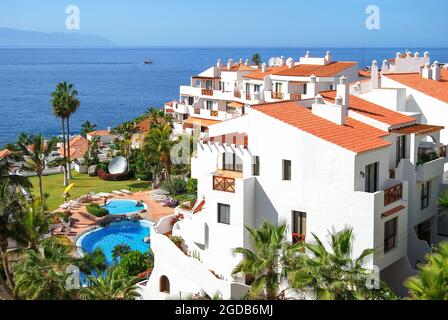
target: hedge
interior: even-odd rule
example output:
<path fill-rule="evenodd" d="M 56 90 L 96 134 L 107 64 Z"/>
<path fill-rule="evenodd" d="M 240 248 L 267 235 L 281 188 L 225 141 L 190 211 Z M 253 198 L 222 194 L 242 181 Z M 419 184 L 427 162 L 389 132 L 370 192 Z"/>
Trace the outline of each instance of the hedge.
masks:
<path fill-rule="evenodd" d="M 131 172 L 127 172 L 119 174 L 111 174 L 101 169 L 98 169 L 98 177 L 103 180 L 108 181 L 124 181 L 129 180 L 133 178 L 133 173 Z"/>
<path fill-rule="evenodd" d="M 109 211 L 105 208 L 101 207 L 97 204 L 90 204 L 86 206 L 87 212 L 95 216 L 100 218 L 108 215 L 109 213 Z"/>

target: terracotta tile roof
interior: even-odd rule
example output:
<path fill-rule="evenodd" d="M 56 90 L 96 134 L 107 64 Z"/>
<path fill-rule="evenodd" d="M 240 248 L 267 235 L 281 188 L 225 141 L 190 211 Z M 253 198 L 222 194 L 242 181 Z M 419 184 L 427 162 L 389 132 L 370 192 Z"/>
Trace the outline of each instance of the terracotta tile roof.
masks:
<path fill-rule="evenodd" d="M 423 78 L 419 73 L 388 74 L 382 75 L 384 76 L 423 93 L 446 103 L 448 103 L 448 70 L 441 69 L 441 80 L 437 81 Z"/>
<path fill-rule="evenodd" d="M 337 75 L 346 69 L 356 66 L 358 62 L 335 62 L 325 65 L 308 65 L 300 64 L 292 68 L 287 68 L 278 72 L 275 72 L 274 75 L 285 76 L 309 76 L 314 75 L 317 77 L 332 77 Z"/>
<path fill-rule="evenodd" d="M 242 63 L 236 63 L 238 64 L 234 64 L 229 70 L 226 65 L 220 68 L 221 72 L 226 72 L 226 71 L 230 72 L 239 71 L 253 71 L 255 67 L 248 66 Z"/>
<path fill-rule="evenodd" d="M 392 130 L 391 131 L 391 132 L 396 133 L 408 135 L 411 134 L 422 135 L 426 135 L 433 132 L 437 132 L 443 130 L 444 128 L 443 126 L 439 126 L 423 124 L 416 124 L 408 126 Z"/>
<path fill-rule="evenodd" d="M 10 155 L 11 153 L 10 151 L 5 149 L 6 150 L 0 150 L 0 160 Z"/>
<path fill-rule="evenodd" d="M 82 158 L 88 149 L 88 140 L 83 137 L 79 135 L 71 139 L 70 140 L 70 158 L 73 159 L 78 159 Z M 63 154 L 63 147 L 59 148 L 59 152 L 62 156 Z"/>
<path fill-rule="evenodd" d="M 87 134 L 91 136 L 93 137 L 96 136 L 102 136 L 111 135 L 111 132 L 108 130 L 96 130 L 98 131 L 94 131 Z"/>
<path fill-rule="evenodd" d="M 391 126 L 401 125 L 413 123 L 417 120 L 414 118 L 386 108 L 370 102 L 366 100 L 360 98 L 356 96 L 350 95 L 350 101 L 349 103 L 350 111 L 354 111 L 368 117 Z M 324 91 L 320 93 L 324 99 L 328 100 L 333 103 L 336 96 L 336 91 Z"/>
<path fill-rule="evenodd" d="M 267 71 L 263 73 L 261 69 L 257 69 L 257 70 L 251 73 L 245 75 L 244 78 L 254 79 L 258 80 L 262 80 L 267 76 L 283 70 L 285 70 L 289 68 L 286 66 L 276 66 L 274 67 L 268 67 Z"/>
<path fill-rule="evenodd" d="M 147 118 L 136 124 L 136 125 L 140 131 L 144 133 L 149 132 L 150 122 L 148 118 Z M 165 112 L 167 111 L 166 109 Z"/>
<path fill-rule="evenodd" d="M 384 139 L 381 139 L 389 134 L 388 133 L 348 117 L 344 125 L 339 125 L 323 118 L 312 114 L 310 109 L 299 105 L 295 102 L 288 101 L 278 103 L 257 105 L 252 107 L 252 109 L 263 113 L 324 140 L 356 153 L 361 153 L 389 146 L 392 144 Z"/>

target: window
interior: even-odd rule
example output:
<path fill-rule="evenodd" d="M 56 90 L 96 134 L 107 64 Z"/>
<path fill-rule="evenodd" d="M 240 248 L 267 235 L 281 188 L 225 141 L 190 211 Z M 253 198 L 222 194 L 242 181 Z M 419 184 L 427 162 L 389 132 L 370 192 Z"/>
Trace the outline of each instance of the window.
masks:
<path fill-rule="evenodd" d="M 212 110 L 213 108 L 213 101 L 206 101 L 206 109 L 208 110 Z"/>
<path fill-rule="evenodd" d="M 206 80 L 206 89 L 211 90 L 213 86 L 213 84 L 212 80 Z"/>
<path fill-rule="evenodd" d="M 400 161 L 406 157 L 406 136 L 401 136 L 396 138 L 396 165 L 398 168 Z"/>
<path fill-rule="evenodd" d="M 275 83 L 275 92 L 277 93 L 281 93 L 282 91 L 282 83 Z"/>
<path fill-rule="evenodd" d="M 188 103 L 190 106 L 193 105 L 194 101 L 194 97 L 188 97 Z"/>
<path fill-rule="evenodd" d="M 421 189 L 421 208 L 422 210 L 428 207 L 429 207 L 430 188 L 430 181 L 423 183 Z"/>
<path fill-rule="evenodd" d="M 328 90 L 333 91 L 334 89 L 334 87 L 332 83 L 330 86 L 330 89 Z"/>
<path fill-rule="evenodd" d="M 246 91 L 244 92 L 249 93 L 250 93 L 250 84 L 248 83 L 246 83 Z"/>
<path fill-rule="evenodd" d="M 195 87 L 201 87 L 201 81 L 200 80 L 196 80 L 195 83 Z"/>
<path fill-rule="evenodd" d="M 256 93 L 260 93 L 261 89 L 261 85 L 254 85 L 254 92 Z"/>
<path fill-rule="evenodd" d="M 230 205 L 229 205 L 218 203 L 218 223 L 230 225 Z"/>
<path fill-rule="evenodd" d="M 252 175 L 255 176 L 259 176 L 260 174 L 260 160 L 259 156 L 254 156 L 253 158 L 252 171 Z"/>
<path fill-rule="evenodd" d="M 384 253 L 385 253 L 396 247 L 398 218 L 395 218 L 391 220 L 386 222 L 385 221 L 384 242 Z"/>
<path fill-rule="evenodd" d="M 282 176 L 284 181 L 290 181 L 291 179 L 291 160 L 283 160 L 283 165 Z"/>
<path fill-rule="evenodd" d="M 374 193 L 378 191 L 379 179 L 379 162 L 366 166 L 365 171 L 365 192 Z"/>
<path fill-rule="evenodd" d="M 222 160 L 223 164 L 223 170 L 241 172 L 243 172 L 243 163 L 241 158 L 239 157 L 234 153 L 224 153 L 223 156 Z"/>
<path fill-rule="evenodd" d="M 303 212 L 293 211 L 292 214 L 292 220 L 293 218 L 292 227 L 292 233 L 295 234 L 306 235 L 306 220 L 307 214 Z"/>
<path fill-rule="evenodd" d="M 303 87 L 303 94 L 306 95 L 307 93 L 307 84 L 304 84 Z"/>

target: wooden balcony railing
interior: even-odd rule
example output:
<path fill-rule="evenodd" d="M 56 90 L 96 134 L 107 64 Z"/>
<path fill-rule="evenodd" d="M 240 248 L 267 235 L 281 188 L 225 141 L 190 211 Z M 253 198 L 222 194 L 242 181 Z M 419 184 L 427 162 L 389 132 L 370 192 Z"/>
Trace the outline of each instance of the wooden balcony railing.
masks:
<path fill-rule="evenodd" d="M 251 100 L 252 98 L 252 97 L 250 93 L 246 93 L 246 100 Z"/>
<path fill-rule="evenodd" d="M 290 100 L 293 101 L 297 101 L 301 100 L 301 94 L 290 94 Z"/>
<path fill-rule="evenodd" d="M 202 89 L 202 95 L 211 96 L 213 96 L 213 90 L 211 89 Z"/>
<path fill-rule="evenodd" d="M 442 158 L 446 158 L 447 154 L 447 146 L 441 146 L 439 152 L 439 156 Z"/>
<path fill-rule="evenodd" d="M 194 114 L 199 115 L 200 113 L 200 109 L 199 108 L 195 108 L 194 110 Z"/>
<path fill-rule="evenodd" d="M 279 92 L 272 92 L 271 97 L 272 99 L 283 100 L 284 94 Z"/>
<path fill-rule="evenodd" d="M 305 242 L 306 238 L 306 236 L 302 234 L 294 233 L 292 235 L 292 242 L 295 244 L 301 242 Z"/>
<path fill-rule="evenodd" d="M 386 206 L 402 199 L 403 195 L 403 184 L 399 184 L 385 190 L 384 191 L 384 206 Z"/>
<path fill-rule="evenodd" d="M 234 92 L 234 97 L 237 98 L 241 98 L 241 92 Z"/>
<path fill-rule="evenodd" d="M 231 193 L 235 193 L 235 178 L 231 178 L 220 176 L 213 176 L 213 190 L 226 192 Z"/>
<path fill-rule="evenodd" d="M 214 117 L 218 117 L 218 111 L 212 110 L 210 110 L 210 116 Z"/>

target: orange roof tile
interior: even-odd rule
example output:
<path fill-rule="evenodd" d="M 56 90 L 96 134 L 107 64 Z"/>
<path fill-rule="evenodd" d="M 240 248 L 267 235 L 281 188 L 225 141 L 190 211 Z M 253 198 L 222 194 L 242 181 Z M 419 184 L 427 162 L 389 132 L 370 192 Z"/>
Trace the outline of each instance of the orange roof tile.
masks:
<path fill-rule="evenodd" d="M 425 94 L 442 101 L 448 103 L 448 70 L 441 69 L 441 80 L 437 81 L 423 78 L 419 73 L 388 74 L 384 74 L 383 76 L 391 79 Z"/>
<path fill-rule="evenodd" d="M 3 150 L 0 150 L 0 160 L 10 155 L 12 153 L 8 150 L 7 149 Z"/>
<path fill-rule="evenodd" d="M 94 131 L 87 134 L 94 137 L 95 136 L 104 136 L 109 135 L 112 133 L 108 130 L 98 130 Z"/>
<path fill-rule="evenodd" d="M 79 135 L 71 139 L 70 140 L 70 158 L 73 159 L 77 159 L 82 158 L 88 149 L 88 140 L 83 137 Z M 63 147 L 59 148 L 59 152 L 62 156 L 63 154 Z"/>
<path fill-rule="evenodd" d="M 136 125 L 140 131 L 144 133 L 149 132 L 150 122 L 148 118 L 147 118 L 136 124 Z"/>
<path fill-rule="evenodd" d="M 307 108 L 299 105 L 295 102 L 288 101 L 279 103 L 256 105 L 251 108 L 290 125 L 324 140 L 356 153 L 361 153 L 390 146 L 391 143 L 383 139 L 388 133 L 348 117 L 344 125 L 339 125 L 330 121 L 315 115 Z"/>
<path fill-rule="evenodd" d="M 337 75 L 344 70 L 353 67 L 357 65 L 357 62 L 335 62 L 325 65 L 308 65 L 300 64 L 292 68 L 287 68 L 278 72 L 275 72 L 274 75 L 285 76 L 309 76 L 313 75 L 317 77 L 332 77 Z"/>
<path fill-rule="evenodd" d="M 236 63 L 238 64 L 234 64 L 229 70 L 226 65 L 220 68 L 221 72 L 225 72 L 228 71 L 232 72 L 237 71 L 253 71 L 254 69 L 254 67 L 248 66 L 242 63 Z"/>
<path fill-rule="evenodd" d="M 272 67 L 268 67 L 267 71 L 263 73 L 261 69 L 257 69 L 257 70 L 244 76 L 244 78 L 246 78 L 260 80 L 264 79 L 264 77 L 280 71 L 288 69 L 288 67 L 286 66 L 276 66 Z"/>
<path fill-rule="evenodd" d="M 386 108 L 362 99 L 356 96 L 350 95 L 350 101 L 349 103 L 350 111 L 354 111 L 368 117 L 391 126 L 410 124 L 417 120 L 414 118 Z M 336 91 L 324 91 L 320 93 L 324 99 L 334 102 L 336 95 Z"/>
<path fill-rule="evenodd" d="M 443 126 L 439 126 L 423 124 L 415 124 L 411 125 L 392 130 L 390 131 L 394 133 L 409 135 L 410 134 L 422 135 L 426 135 L 434 132 L 438 132 L 444 129 L 444 127 Z"/>

